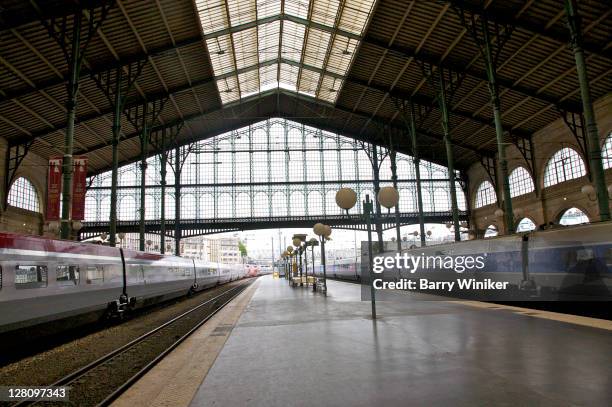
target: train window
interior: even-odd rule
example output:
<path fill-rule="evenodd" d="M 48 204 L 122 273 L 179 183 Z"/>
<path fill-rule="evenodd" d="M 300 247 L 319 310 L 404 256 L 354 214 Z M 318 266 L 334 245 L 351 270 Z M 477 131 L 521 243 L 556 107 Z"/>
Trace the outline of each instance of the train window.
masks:
<path fill-rule="evenodd" d="M 17 265 L 15 272 L 15 287 L 18 289 L 39 288 L 43 288 L 47 286 L 47 266 L 31 265 Z"/>
<path fill-rule="evenodd" d="M 578 262 L 583 261 L 588 261 L 593 259 L 594 258 L 592 249 L 578 249 L 577 252 L 576 257 Z"/>
<path fill-rule="evenodd" d="M 216 269 L 212 268 L 209 268 L 208 270 L 209 274 L 214 275 L 216 274 Z"/>
<path fill-rule="evenodd" d="M 79 272 L 79 267 L 75 265 L 58 265 L 56 272 L 56 280 L 59 286 L 69 286 L 78 285 L 80 277 Z"/>
<path fill-rule="evenodd" d="M 104 282 L 104 268 L 101 266 L 88 266 L 86 272 L 87 277 L 86 280 L 87 284 L 103 284 Z"/>

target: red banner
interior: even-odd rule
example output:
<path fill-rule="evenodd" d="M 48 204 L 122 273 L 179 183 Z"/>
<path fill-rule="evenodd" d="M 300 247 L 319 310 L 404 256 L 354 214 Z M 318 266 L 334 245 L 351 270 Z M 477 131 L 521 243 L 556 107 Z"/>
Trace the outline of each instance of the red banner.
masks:
<path fill-rule="evenodd" d="M 72 220 L 84 220 L 86 187 L 87 169 L 87 156 L 75 156 L 73 159 L 74 170 L 73 175 L 72 202 L 71 215 Z"/>
<path fill-rule="evenodd" d="M 47 221 L 52 221 L 59 220 L 61 188 L 62 178 L 62 157 L 51 157 L 49 160 L 47 187 L 47 194 L 46 217 Z"/>

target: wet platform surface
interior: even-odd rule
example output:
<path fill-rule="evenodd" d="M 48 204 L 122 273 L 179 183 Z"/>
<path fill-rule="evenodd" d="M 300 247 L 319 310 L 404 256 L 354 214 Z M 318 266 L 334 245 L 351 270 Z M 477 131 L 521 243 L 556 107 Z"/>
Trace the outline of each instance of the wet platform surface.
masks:
<path fill-rule="evenodd" d="M 453 302 L 420 300 L 378 303 L 379 320 L 370 319 L 370 303 L 361 301 L 359 285 L 330 281 L 327 298 L 304 288 L 291 288 L 284 279 L 260 278 L 256 290 L 192 401 L 190 406 L 450 406 L 569 406 L 573 405 L 612 406 L 612 331 L 604 329 L 539 318 L 495 305 L 475 307 Z"/>

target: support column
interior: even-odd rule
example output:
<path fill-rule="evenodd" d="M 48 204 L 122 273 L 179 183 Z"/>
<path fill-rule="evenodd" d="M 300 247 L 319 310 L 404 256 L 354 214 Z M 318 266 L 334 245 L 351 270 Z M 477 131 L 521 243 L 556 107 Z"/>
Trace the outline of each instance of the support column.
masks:
<path fill-rule="evenodd" d="M 376 145 L 372 143 L 372 161 L 374 180 L 374 188 L 375 214 L 375 224 L 379 247 L 378 251 L 381 252 L 384 250 L 384 246 L 382 226 L 381 221 L 381 207 L 378 201 L 378 194 L 380 190 L 379 168 L 378 159 L 378 150 Z"/>
<path fill-rule="evenodd" d="M 117 195 L 118 177 L 118 147 L 121 128 L 121 99 L 121 83 L 122 71 L 119 67 L 116 72 L 117 74 L 115 86 L 115 93 L 113 118 L 112 133 L 112 167 L 111 180 L 110 225 L 110 246 L 115 247 L 116 245 L 117 221 L 117 211 L 118 199 Z"/>
<path fill-rule="evenodd" d="M 412 145 L 413 161 L 415 167 L 415 171 L 417 191 L 417 200 L 421 247 L 426 246 L 426 236 L 425 232 L 423 207 L 422 190 L 422 186 L 420 172 L 420 162 L 417 138 L 416 124 L 414 114 L 414 106 L 411 101 L 409 109 L 409 115 L 410 133 Z"/>
<path fill-rule="evenodd" d="M 447 158 L 447 165 L 448 169 L 451 199 L 452 219 L 454 227 L 455 241 L 460 241 L 460 231 L 455 181 L 454 160 L 452 145 L 452 141 L 450 137 L 450 124 L 449 115 L 446 102 L 446 94 L 444 76 L 443 72 L 440 72 L 439 91 L 438 99 L 442 115 L 442 124 L 444 135 L 443 139 L 445 146 Z"/>
<path fill-rule="evenodd" d="M 145 251 L 145 232 L 146 190 L 145 186 L 146 184 L 146 171 L 147 165 L 146 161 L 148 148 L 148 137 L 149 139 L 147 120 L 146 121 L 147 113 L 147 102 L 143 106 L 143 125 L 141 133 L 141 161 L 140 165 L 141 169 L 140 202 L 139 221 L 139 251 Z"/>
<path fill-rule="evenodd" d="M 175 255 L 180 256 L 180 241 L 181 237 L 180 220 L 181 219 L 180 208 L 181 194 L 180 179 L 182 164 L 180 156 L 180 148 L 178 145 L 175 149 L 175 219 L 174 232 L 175 242 Z"/>
<path fill-rule="evenodd" d="M 160 253 L 165 255 L 165 251 L 166 215 L 165 211 L 166 209 L 166 204 L 165 200 L 166 190 L 167 164 L 168 154 L 165 150 L 161 152 L 160 157 L 161 164 L 160 173 L 161 181 L 160 179 L 161 191 L 160 214 Z M 166 145 L 166 132 L 164 128 L 162 131 L 162 141 L 161 143 L 163 149 Z"/>
<path fill-rule="evenodd" d="M 2 137 L 0 137 L 0 218 L 2 213 L 6 208 L 8 195 L 8 181 L 8 153 L 10 149 L 8 142 Z"/>
<path fill-rule="evenodd" d="M 590 93 L 589 82 L 584 53 L 582 47 L 582 36 L 576 0 L 565 0 L 565 7 L 568 20 L 568 25 L 570 32 L 570 45 L 573 51 L 575 59 L 582 100 L 584 117 L 586 122 L 587 144 L 587 153 L 591 172 L 596 191 L 601 222 L 610 220 L 609 198 L 605 182 L 605 178 L 601 154 L 600 142 Z"/>
<path fill-rule="evenodd" d="M 65 132 L 63 162 L 63 166 L 62 207 L 60 237 L 63 239 L 69 239 L 71 235 L 71 217 L 72 195 L 73 169 L 73 158 L 74 130 L 77 102 L 78 86 L 81 63 L 80 53 L 81 41 L 81 30 L 82 12 L 74 13 L 70 65 L 69 79 L 67 87 L 68 98 L 66 103 L 67 113 L 67 124 Z"/>
<path fill-rule="evenodd" d="M 495 64 L 491 49 L 491 42 L 487 22 L 484 18 L 482 21 L 483 27 L 485 64 L 486 68 L 493 112 L 496 134 L 499 168 L 502 179 L 502 188 L 503 192 L 500 197 L 503 201 L 504 214 L 506 230 L 506 234 L 510 234 L 514 233 L 514 219 L 510 189 L 508 170 L 508 165 L 503 138 L 503 129 L 501 115 L 501 106 L 499 96 L 499 90 L 497 82 Z"/>
<path fill-rule="evenodd" d="M 396 153 L 393 147 L 391 140 L 390 139 L 390 144 L 391 148 L 390 153 L 390 164 L 391 169 L 393 186 L 398 192 L 398 183 L 396 159 Z M 396 231 L 397 249 L 400 252 L 402 248 L 401 245 L 400 216 L 399 201 L 395 208 Z"/>

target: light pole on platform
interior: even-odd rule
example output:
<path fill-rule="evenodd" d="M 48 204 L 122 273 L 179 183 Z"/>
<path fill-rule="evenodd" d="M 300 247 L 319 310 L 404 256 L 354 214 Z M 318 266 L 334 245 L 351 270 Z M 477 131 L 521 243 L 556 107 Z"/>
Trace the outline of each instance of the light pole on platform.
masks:
<path fill-rule="evenodd" d="M 316 271 L 315 264 L 314 247 L 319 245 L 319 241 L 315 238 L 314 237 L 309 240 L 307 244 L 311 247 L 312 261 L 312 267 L 314 280 L 313 287 L 313 291 L 316 291 L 316 285 L 317 287 L 316 280 Z"/>
<path fill-rule="evenodd" d="M 368 256 L 371 300 L 372 318 L 376 319 L 375 289 L 373 283 L 373 259 L 372 236 L 372 230 L 371 226 L 374 215 L 373 207 L 373 203 L 370 199 L 369 194 L 366 194 L 363 204 L 363 216 L 367 224 L 368 240 Z M 336 202 L 339 207 L 346 211 L 347 215 L 350 209 L 354 207 L 357 201 L 357 194 L 350 188 L 341 188 L 336 195 Z M 395 188 L 390 186 L 381 188 L 377 197 L 379 203 L 388 209 L 396 206 L 399 200 L 399 193 Z M 379 252 L 383 251 L 384 247 L 379 247 Z"/>
<path fill-rule="evenodd" d="M 323 287 L 325 294 L 327 293 L 326 276 L 326 270 L 325 247 L 325 241 L 329 239 L 329 235 L 330 237 L 332 231 L 330 225 L 325 225 L 321 223 L 316 223 L 313 228 L 313 231 L 319 238 L 321 245 L 321 262 L 323 273 Z"/>
<path fill-rule="evenodd" d="M 290 275 L 289 276 L 289 280 L 291 281 L 293 277 L 293 263 L 292 259 L 293 255 L 293 246 L 288 246 L 286 250 L 288 254 L 289 271 Z"/>

